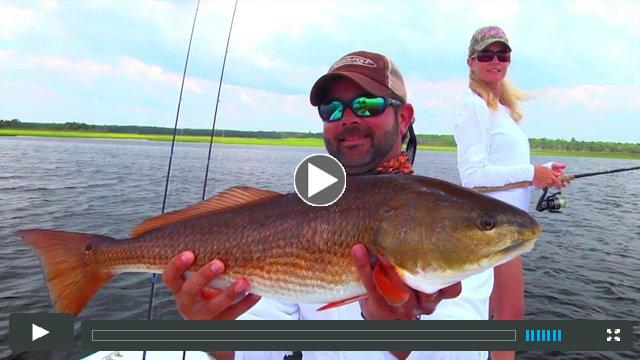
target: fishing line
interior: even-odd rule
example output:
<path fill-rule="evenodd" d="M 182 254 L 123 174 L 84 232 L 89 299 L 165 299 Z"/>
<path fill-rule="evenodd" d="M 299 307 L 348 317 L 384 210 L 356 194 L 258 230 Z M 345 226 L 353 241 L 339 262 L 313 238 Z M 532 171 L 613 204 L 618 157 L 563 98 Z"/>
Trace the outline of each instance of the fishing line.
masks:
<path fill-rule="evenodd" d="M 222 85 L 226 62 L 230 40 L 232 30 L 237 7 L 238 0 L 235 0 L 235 2 L 232 16 L 229 29 L 223 60 L 220 78 L 219 80 L 217 97 L 215 106 L 212 126 L 210 136 L 210 141 L 207 161 L 204 179 L 203 189 L 202 196 L 202 200 L 204 200 L 206 195 L 207 183 L 211 157 L 212 147 L 219 103 L 220 103 L 221 85 Z"/>
<path fill-rule="evenodd" d="M 177 108 L 174 126 L 169 159 L 166 178 L 161 213 L 165 212 L 168 189 L 174 151 L 178 122 L 180 111 L 183 92 L 186 74 L 192 41 L 193 36 L 200 2 L 200 0 L 197 0 L 189 41 L 184 67 Z M 151 320 L 152 314 L 153 303 L 155 292 L 155 287 L 157 280 L 157 274 L 153 273 L 151 277 L 151 286 L 147 314 L 147 320 Z M 146 351 L 143 351 L 142 359 L 146 359 Z"/>

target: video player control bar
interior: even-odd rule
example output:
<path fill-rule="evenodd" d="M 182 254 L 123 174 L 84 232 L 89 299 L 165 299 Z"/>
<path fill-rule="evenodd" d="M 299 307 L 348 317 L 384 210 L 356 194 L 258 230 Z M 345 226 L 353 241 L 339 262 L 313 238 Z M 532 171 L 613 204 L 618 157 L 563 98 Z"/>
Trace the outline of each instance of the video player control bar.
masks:
<path fill-rule="evenodd" d="M 296 350 L 343 350 L 347 351 L 408 349 L 417 350 L 578 350 L 622 351 L 631 349 L 633 336 L 631 322 L 622 320 L 589 320 L 567 321 L 545 320 L 517 321 L 268 321 L 184 321 L 180 320 L 126 321 L 87 320 L 82 323 L 82 348 L 92 351 L 116 349 L 124 350 L 280 350 L 287 347 Z"/>

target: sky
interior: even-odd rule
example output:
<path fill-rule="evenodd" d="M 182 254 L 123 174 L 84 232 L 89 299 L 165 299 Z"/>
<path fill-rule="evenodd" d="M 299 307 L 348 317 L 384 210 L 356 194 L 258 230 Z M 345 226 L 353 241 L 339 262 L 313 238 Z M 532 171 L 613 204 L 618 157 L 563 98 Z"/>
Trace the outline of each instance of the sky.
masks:
<path fill-rule="evenodd" d="M 479 26 L 498 25 L 507 33 L 513 52 L 508 78 L 532 97 L 523 106 L 525 116 L 522 125 L 528 137 L 640 143 L 640 1 L 418 1 L 363 0 L 359 1 L 295 1 L 239 0 L 220 95 L 216 129 L 322 132 L 322 123 L 308 99 L 310 87 L 341 56 L 356 49 L 386 53 L 402 71 L 416 115 L 415 132 L 427 134 L 452 134 L 461 100 L 467 90 L 468 72 L 466 57 L 470 37 Z M 173 127 L 187 47 L 197 1 L 54 1 L 0 1 L 0 118 L 39 122 L 83 122 L 91 124 L 140 125 Z M 178 127 L 211 129 L 222 63 L 234 4 L 232 0 L 202 0 L 198 11 Z"/>

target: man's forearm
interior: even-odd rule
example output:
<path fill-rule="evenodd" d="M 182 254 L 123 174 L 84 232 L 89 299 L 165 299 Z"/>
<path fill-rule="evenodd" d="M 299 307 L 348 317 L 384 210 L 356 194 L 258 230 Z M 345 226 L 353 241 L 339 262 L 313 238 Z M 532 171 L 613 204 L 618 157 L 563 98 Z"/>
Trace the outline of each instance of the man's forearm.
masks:
<path fill-rule="evenodd" d="M 233 360 L 235 357 L 235 351 L 216 351 L 214 352 L 209 352 L 209 355 L 214 358 L 212 359 L 219 360 Z"/>
<path fill-rule="evenodd" d="M 392 354 L 399 360 L 404 360 L 410 355 L 411 351 L 391 351 Z"/>

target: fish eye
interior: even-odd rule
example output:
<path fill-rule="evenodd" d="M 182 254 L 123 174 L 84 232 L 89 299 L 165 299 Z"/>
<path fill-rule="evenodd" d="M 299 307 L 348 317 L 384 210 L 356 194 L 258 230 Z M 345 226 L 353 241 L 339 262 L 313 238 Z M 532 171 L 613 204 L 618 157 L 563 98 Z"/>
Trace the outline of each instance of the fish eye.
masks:
<path fill-rule="evenodd" d="M 497 222 L 497 220 L 495 216 L 491 215 L 483 215 L 477 222 L 477 228 L 482 231 L 487 231 L 491 230 L 496 226 Z"/>

